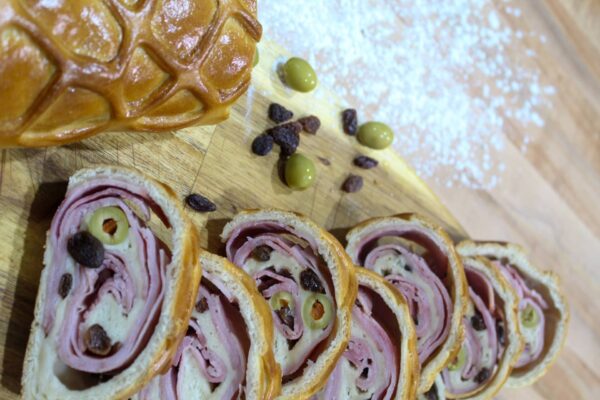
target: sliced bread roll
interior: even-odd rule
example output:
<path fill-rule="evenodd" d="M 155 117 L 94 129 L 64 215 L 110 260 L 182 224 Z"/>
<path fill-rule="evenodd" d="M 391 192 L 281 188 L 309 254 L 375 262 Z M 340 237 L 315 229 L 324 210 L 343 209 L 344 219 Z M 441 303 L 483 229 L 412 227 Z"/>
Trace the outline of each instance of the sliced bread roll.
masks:
<path fill-rule="evenodd" d="M 78 171 L 70 180 L 66 196 L 53 219 L 47 238 L 43 269 L 26 356 L 22 381 L 24 399 L 74 399 L 125 399 L 137 392 L 157 373 L 167 368 L 187 327 L 201 273 L 198 263 L 197 233 L 187 219 L 174 192 L 166 186 L 129 169 L 105 167 Z"/>
<path fill-rule="evenodd" d="M 418 391 L 423 394 L 431 387 L 437 375 L 452 358 L 458 353 L 464 334 L 462 319 L 467 305 L 466 282 L 462 263 L 455 250 L 451 238 L 440 227 L 420 216 L 413 214 L 402 214 L 390 217 L 370 219 L 358 225 L 347 234 L 347 252 L 355 264 L 371 270 L 381 275 L 405 296 L 416 326 L 417 345 L 421 367 L 421 374 Z"/>
<path fill-rule="evenodd" d="M 153 379 L 150 384 L 135 396 L 133 400 L 179 400 L 196 399 L 233 400 L 243 398 L 247 400 L 271 400 L 279 393 L 281 372 L 275 361 L 271 346 L 273 339 L 273 324 L 269 307 L 256 288 L 251 277 L 225 259 L 203 251 L 200 258 L 203 275 L 187 331 L 171 367 L 166 373 Z"/>
<path fill-rule="evenodd" d="M 415 399 L 419 378 L 419 363 L 416 345 L 417 337 L 406 300 L 398 291 L 380 276 L 364 268 L 355 267 L 359 286 L 358 294 L 352 313 L 353 317 L 351 338 L 346 350 L 336 366 L 325 387 L 312 399 L 319 400 L 347 400 L 352 399 L 393 400 L 411 400 Z"/>
<path fill-rule="evenodd" d="M 519 301 L 514 290 L 498 268 L 486 259 L 481 257 L 462 257 L 468 284 L 469 300 L 463 322 L 465 329 L 465 340 L 458 355 L 442 372 L 446 398 L 475 399 L 492 399 L 508 378 L 522 351 L 523 341 L 520 333 L 517 312 Z"/>
<path fill-rule="evenodd" d="M 348 343 L 351 327 L 351 309 L 357 293 L 357 285 L 353 267 L 343 248 L 334 237 L 305 217 L 289 212 L 268 209 L 242 212 L 224 227 L 222 238 L 226 243 L 227 258 L 252 276 L 261 294 L 269 302 L 275 326 L 275 338 L 273 345 L 276 360 L 282 371 L 282 399 L 307 399 L 322 388 Z"/>
<path fill-rule="evenodd" d="M 514 244 L 495 242 L 484 242 L 464 241 L 457 246 L 460 254 L 466 256 L 479 256 L 487 258 L 501 271 L 515 291 L 519 300 L 518 311 L 518 317 L 521 333 L 524 339 L 524 348 L 511 373 L 506 385 L 513 387 L 519 387 L 531 384 L 544 375 L 556 359 L 565 340 L 569 318 L 569 308 L 561 291 L 558 277 L 552 272 L 538 270 L 531 264 L 522 248 Z"/>

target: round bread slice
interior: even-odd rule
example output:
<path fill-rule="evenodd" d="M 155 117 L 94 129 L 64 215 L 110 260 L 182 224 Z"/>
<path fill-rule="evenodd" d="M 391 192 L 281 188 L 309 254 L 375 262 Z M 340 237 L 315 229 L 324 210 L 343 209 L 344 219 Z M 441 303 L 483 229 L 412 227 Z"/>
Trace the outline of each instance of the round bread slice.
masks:
<path fill-rule="evenodd" d="M 459 244 L 458 250 L 462 256 L 480 256 L 488 259 L 501 270 L 511 285 L 516 291 L 519 298 L 519 314 L 518 318 L 525 345 L 522 355 L 515 365 L 507 382 L 507 386 L 514 387 L 519 387 L 531 384 L 544 375 L 556 359 L 565 341 L 569 317 L 569 311 L 567 302 L 561 292 L 558 276 L 552 272 L 538 270 L 529 260 L 523 249 L 518 245 L 500 242 L 486 242 L 464 241 Z M 532 320 L 532 311 L 536 314 Z"/>
<path fill-rule="evenodd" d="M 415 399 L 419 378 L 419 362 L 417 353 L 415 328 L 405 299 L 393 286 L 380 276 L 364 268 L 355 267 L 359 286 L 357 298 L 353 309 L 352 332 L 348 346 L 325 386 L 313 399 L 325 400 L 361 399 L 368 398 L 382 400 L 411 400 Z"/>
<path fill-rule="evenodd" d="M 307 399 L 322 388 L 348 343 L 351 329 L 351 309 L 357 293 L 357 284 L 352 265 L 343 248 L 332 235 L 320 228 L 306 217 L 293 213 L 270 209 L 241 212 L 223 228 L 222 238 L 226 245 L 227 258 L 252 276 L 262 296 L 269 301 L 275 327 L 275 338 L 273 345 L 276 360 L 282 371 L 282 384 L 281 399 Z"/>
<path fill-rule="evenodd" d="M 24 399 L 84 400 L 89 399 L 125 399 L 137 392 L 155 375 L 167 368 L 187 327 L 201 273 L 198 263 L 197 236 L 196 230 L 186 217 L 174 192 L 165 185 L 130 169 L 110 167 L 81 170 L 71 177 L 65 199 L 55 215 L 47 238 L 44 263 L 29 340 L 22 379 Z"/>
<path fill-rule="evenodd" d="M 463 262 L 469 288 L 469 302 L 463 321 L 465 328 L 465 338 L 458 356 L 442 371 L 441 376 L 444 383 L 446 398 L 471 399 L 492 399 L 508 378 L 522 350 L 524 344 L 520 333 L 517 312 L 519 301 L 515 292 L 497 267 L 483 257 L 463 257 Z"/>
<path fill-rule="evenodd" d="M 171 367 L 165 374 L 155 377 L 133 400 L 157 400 L 164 399 L 183 400 L 195 398 L 221 400 L 231 400 L 242 398 L 249 400 L 271 400 L 280 392 L 281 372 L 275 361 L 271 346 L 273 339 L 273 325 L 270 308 L 257 290 L 251 277 L 225 259 L 203 251 L 200 258 L 203 274 L 188 329 Z"/>
<path fill-rule="evenodd" d="M 347 252 L 355 264 L 377 272 L 401 292 L 407 300 L 416 326 L 418 350 L 421 367 L 421 375 L 418 390 L 419 394 L 428 391 L 437 375 L 458 352 L 464 336 L 462 320 L 467 304 L 466 281 L 461 261 L 448 234 L 440 227 L 422 217 L 415 214 L 400 214 L 395 216 L 370 219 L 359 224 L 347 234 Z"/>

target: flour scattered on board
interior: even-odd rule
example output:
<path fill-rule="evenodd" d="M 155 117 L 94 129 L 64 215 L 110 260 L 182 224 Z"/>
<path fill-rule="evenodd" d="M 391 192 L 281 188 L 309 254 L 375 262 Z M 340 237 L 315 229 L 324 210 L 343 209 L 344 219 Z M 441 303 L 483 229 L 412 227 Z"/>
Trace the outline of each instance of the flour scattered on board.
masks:
<path fill-rule="evenodd" d="M 308 59 L 318 72 L 321 84 L 334 91 L 350 105 L 358 109 L 362 120 L 377 119 L 389 123 L 396 132 L 395 149 L 413 165 L 422 177 L 434 179 L 449 186 L 457 184 L 475 188 L 490 188 L 496 185 L 505 167 L 501 158 L 501 151 L 505 145 L 507 124 L 520 131 L 519 138 L 513 138 L 524 152 L 532 137 L 521 133 L 539 130 L 545 123 L 539 111 L 551 106 L 551 98 L 556 89 L 541 82 L 539 70 L 535 63 L 536 52 L 528 45 L 524 50 L 514 51 L 515 47 L 523 49 L 524 43 L 542 43 L 547 40 L 543 35 L 511 28 L 504 17 L 522 18 L 517 1 L 467 0 L 316 0 L 262 0 L 259 5 L 259 12 L 266 39 L 277 41 L 295 54 Z M 515 52 L 521 59 L 515 60 Z"/>

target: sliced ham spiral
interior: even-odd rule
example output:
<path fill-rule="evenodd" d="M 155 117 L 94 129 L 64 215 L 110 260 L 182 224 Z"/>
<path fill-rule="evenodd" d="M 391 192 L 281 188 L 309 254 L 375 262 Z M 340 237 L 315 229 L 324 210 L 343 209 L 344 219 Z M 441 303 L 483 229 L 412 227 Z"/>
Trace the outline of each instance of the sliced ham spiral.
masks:
<path fill-rule="evenodd" d="M 111 374 L 128 367 L 144 348 L 154 330 L 161 308 L 164 296 L 167 268 L 171 260 L 171 250 L 153 232 L 147 225 L 152 213 L 156 214 L 168 228 L 169 222 L 161 210 L 151 199 L 146 191 L 128 182 L 106 178 L 89 181 L 68 192 L 53 221 L 49 232 L 50 258 L 47 262 L 53 267 L 47 283 L 47 297 L 44 305 L 42 326 L 46 335 L 56 335 L 59 359 L 74 370 L 91 373 Z M 86 229 L 86 218 L 97 209 L 110 206 L 118 207 L 125 213 L 129 227 L 129 233 L 125 245 L 105 246 L 104 261 L 99 268 L 87 268 L 78 264 L 67 251 L 67 241 L 76 233 Z M 84 334 L 93 323 L 100 323 L 112 341 L 111 351 L 105 356 L 92 355 L 85 345 Z M 73 284 L 64 300 L 60 293 L 61 278 L 66 274 L 71 274 Z M 107 312 L 116 318 L 113 325 L 105 323 Z M 138 214 L 131 209 L 134 205 Z"/>

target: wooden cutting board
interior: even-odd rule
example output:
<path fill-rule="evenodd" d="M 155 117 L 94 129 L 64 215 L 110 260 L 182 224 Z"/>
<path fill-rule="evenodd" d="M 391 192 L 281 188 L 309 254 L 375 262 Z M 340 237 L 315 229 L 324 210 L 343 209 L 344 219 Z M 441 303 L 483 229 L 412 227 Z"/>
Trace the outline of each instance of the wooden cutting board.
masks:
<path fill-rule="evenodd" d="M 366 218 L 408 211 L 423 213 L 445 226 L 455 238 L 465 237 L 464 231 L 436 197 L 407 164 L 392 151 L 370 151 L 342 132 L 340 120 L 341 102 L 322 88 L 315 94 L 302 94 L 290 91 L 281 84 L 274 67 L 284 55 L 284 51 L 273 43 L 262 43 L 260 50 L 261 62 L 254 72 L 252 89 L 233 106 L 230 119 L 215 127 L 193 127 L 173 133 L 106 133 L 79 143 L 58 148 L 2 150 L 0 176 L 0 229 L 3 239 L 0 243 L 0 338 L 1 380 L 0 399 L 18 398 L 22 366 L 42 264 L 45 237 L 54 213 L 64 194 L 68 177 L 80 168 L 104 164 L 131 166 L 172 186 L 182 199 L 191 192 L 198 192 L 212 199 L 219 206 L 216 212 L 208 214 L 189 213 L 202 230 L 202 243 L 214 252 L 220 249 L 219 235 L 224 223 L 238 211 L 246 208 L 275 207 L 304 213 L 342 239 L 346 229 Z M 270 102 L 279 102 L 294 111 L 297 117 L 314 114 L 320 117 L 322 126 L 317 135 L 302 134 L 299 150 L 314 160 L 318 170 L 318 179 L 312 188 L 298 192 L 288 189 L 278 178 L 278 148 L 266 157 L 255 156 L 250 150 L 251 140 L 271 125 L 266 115 Z M 339 188 L 349 173 L 361 174 L 366 182 L 361 192 L 344 194 Z M 370 155 L 380 161 L 380 167 L 367 171 L 352 166 L 352 159 L 360 153 Z"/>

